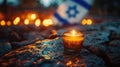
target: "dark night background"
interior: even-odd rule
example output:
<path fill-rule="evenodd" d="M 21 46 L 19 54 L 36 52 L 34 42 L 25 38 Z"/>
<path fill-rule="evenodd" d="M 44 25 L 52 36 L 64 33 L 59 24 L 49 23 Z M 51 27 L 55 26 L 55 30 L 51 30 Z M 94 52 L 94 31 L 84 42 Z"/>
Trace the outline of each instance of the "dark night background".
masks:
<path fill-rule="evenodd" d="M 3 13 L 5 15 L 7 15 L 7 17 L 5 16 L 1 17 L 0 20 L 3 19 L 11 20 L 10 17 L 13 16 L 11 17 L 15 16 L 16 12 L 19 16 L 20 11 L 21 12 L 25 12 L 26 10 L 40 12 L 38 13 L 42 12 L 46 12 L 44 11 L 51 10 L 49 11 L 51 15 L 52 12 L 53 13 L 54 10 L 55 12 L 56 7 L 63 1 L 65 0 L 58 0 L 60 1 L 54 0 L 49 0 L 52 2 L 48 3 L 44 2 L 44 0 L 43 1 L 41 0 L 42 1 L 38 0 L 0 0 L 0 14 Z M 119 18 L 120 14 L 120 6 L 119 8 L 120 4 L 120 1 L 118 0 L 95 0 L 94 4 L 91 10 L 90 14 L 95 14 L 105 16 L 118 16 Z M 49 5 L 44 5 L 47 4 Z"/>

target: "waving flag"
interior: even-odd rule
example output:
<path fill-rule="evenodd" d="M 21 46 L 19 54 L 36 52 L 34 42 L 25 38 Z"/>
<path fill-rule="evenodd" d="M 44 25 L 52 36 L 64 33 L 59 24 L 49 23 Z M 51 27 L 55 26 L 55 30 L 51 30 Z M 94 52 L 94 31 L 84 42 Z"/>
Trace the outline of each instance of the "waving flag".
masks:
<path fill-rule="evenodd" d="M 60 5 L 52 18 L 53 21 L 55 25 L 61 24 L 59 25 L 68 24 L 76 24 L 80 22 L 88 12 L 90 9 L 93 2 L 93 0 L 66 0 L 65 2 Z"/>

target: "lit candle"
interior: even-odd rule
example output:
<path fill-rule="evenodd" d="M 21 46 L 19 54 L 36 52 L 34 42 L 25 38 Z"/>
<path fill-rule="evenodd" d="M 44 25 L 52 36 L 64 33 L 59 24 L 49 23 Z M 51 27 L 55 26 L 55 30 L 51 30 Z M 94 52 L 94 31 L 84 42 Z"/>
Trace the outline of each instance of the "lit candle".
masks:
<path fill-rule="evenodd" d="M 64 33 L 62 38 L 63 38 L 64 47 L 65 53 L 68 52 L 74 52 L 79 51 L 82 46 L 82 43 L 84 38 L 82 33 L 80 32 L 78 32 L 74 30 L 72 30 L 72 31 Z"/>

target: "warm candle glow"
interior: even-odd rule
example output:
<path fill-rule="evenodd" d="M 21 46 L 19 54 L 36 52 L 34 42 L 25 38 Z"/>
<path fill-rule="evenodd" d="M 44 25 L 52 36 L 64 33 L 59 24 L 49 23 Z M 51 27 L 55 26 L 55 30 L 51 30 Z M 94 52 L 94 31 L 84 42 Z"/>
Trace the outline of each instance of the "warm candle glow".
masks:
<path fill-rule="evenodd" d="M 82 33 L 78 31 L 74 30 L 68 32 L 65 32 L 63 35 L 64 50 L 67 51 L 72 51 L 70 52 L 75 51 L 81 50 L 80 49 L 84 38 Z"/>
<path fill-rule="evenodd" d="M 12 22 L 11 24 L 11 21 L 8 21 L 7 24 L 7 26 L 11 26 Z"/>
<path fill-rule="evenodd" d="M 36 14 L 31 14 L 31 17 L 29 17 L 33 20 L 37 19 L 36 18 Z"/>
<path fill-rule="evenodd" d="M 94 22 L 90 19 L 83 19 L 81 23 L 83 25 L 90 25 Z"/>
<path fill-rule="evenodd" d="M 47 27 L 53 25 L 53 23 L 51 19 L 46 19 L 43 21 L 43 25 Z"/>
<path fill-rule="evenodd" d="M 73 30 L 71 31 L 66 33 L 63 35 L 70 36 L 81 36 L 84 35 L 80 32 L 75 31 L 77 30 Z"/>
<path fill-rule="evenodd" d="M 85 19 L 83 19 L 81 23 L 82 25 L 86 25 L 87 24 L 87 20 Z"/>
<path fill-rule="evenodd" d="M 25 19 L 24 22 L 25 25 L 28 25 L 29 24 L 29 20 L 27 19 Z"/>
<path fill-rule="evenodd" d="M 91 25 L 92 24 L 92 20 L 90 19 L 87 20 L 87 25 Z"/>
<path fill-rule="evenodd" d="M 35 22 L 35 26 L 39 27 L 41 23 L 40 19 L 37 19 Z"/>
<path fill-rule="evenodd" d="M 74 30 L 72 30 L 72 34 L 74 37 L 77 32 Z"/>
<path fill-rule="evenodd" d="M 5 26 L 5 21 L 3 19 L 0 23 L 1 26 Z"/>
<path fill-rule="evenodd" d="M 19 21 L 20 23 L 20 18 L 18 17 L 17 16 L 13 22 L 14 25 L 18 25 Z"/>

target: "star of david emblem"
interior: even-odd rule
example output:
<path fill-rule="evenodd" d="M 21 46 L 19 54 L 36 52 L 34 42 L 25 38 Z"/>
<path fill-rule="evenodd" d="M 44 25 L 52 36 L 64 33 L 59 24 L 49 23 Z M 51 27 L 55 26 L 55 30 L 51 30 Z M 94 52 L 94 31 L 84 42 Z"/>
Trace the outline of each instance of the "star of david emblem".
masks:
<path fill-rule="evenodd" d="M 67 11 L 66 12 L 69 18 L 75 18 L 76 16 L 79 12 L 77 9 L 77 6 L 75 5 L 73 6 L 69 6 Z"/>

